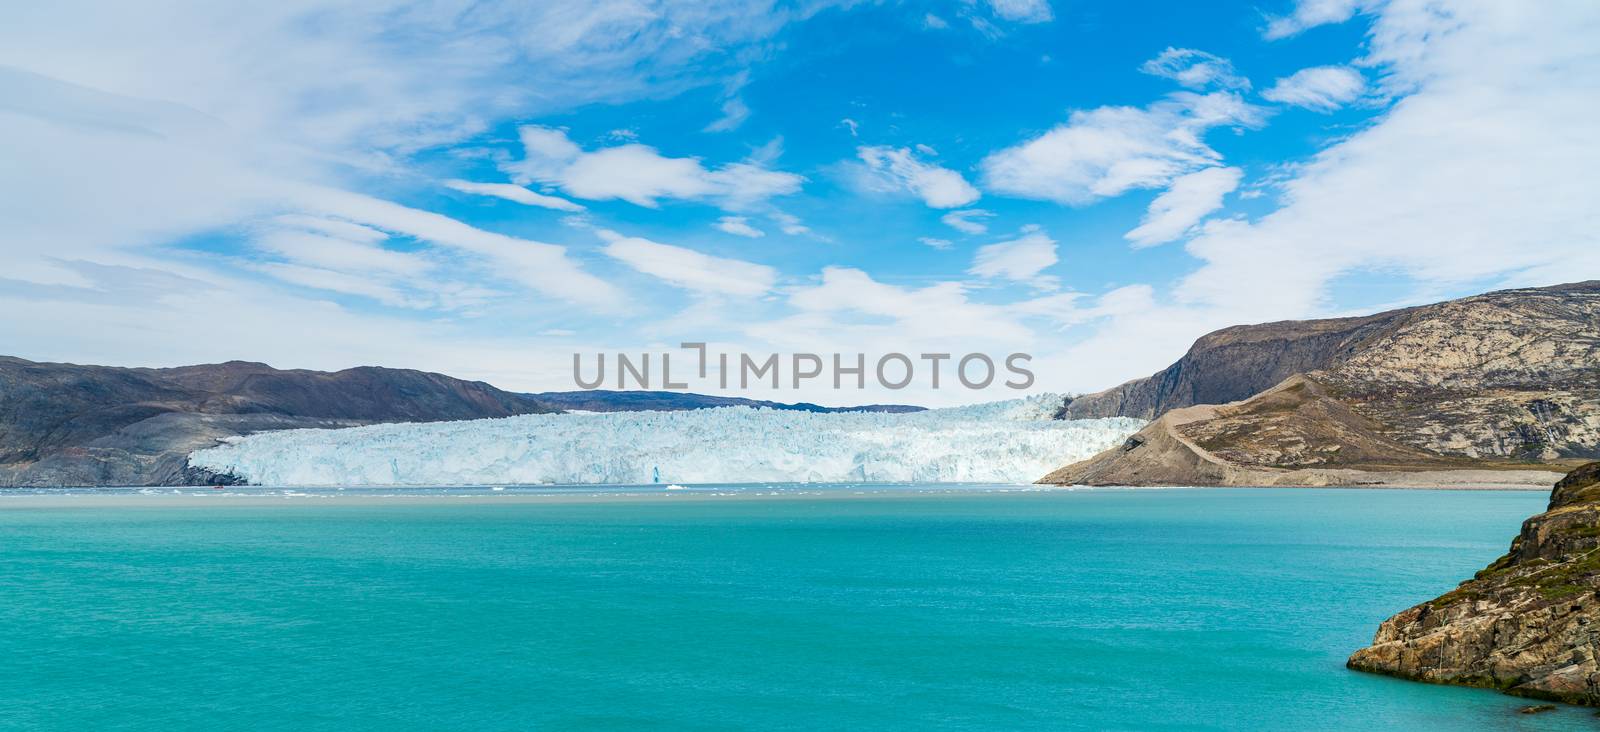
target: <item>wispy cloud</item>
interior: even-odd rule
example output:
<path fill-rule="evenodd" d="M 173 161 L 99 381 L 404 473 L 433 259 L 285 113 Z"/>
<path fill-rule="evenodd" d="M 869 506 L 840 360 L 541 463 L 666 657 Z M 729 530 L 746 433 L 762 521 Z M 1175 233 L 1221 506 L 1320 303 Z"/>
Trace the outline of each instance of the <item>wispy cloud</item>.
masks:
<path fill-rule="evenodd" d="M 1288 77 L 1278 79 L 1274 86 L 1262 93 L 1262 98 L 1325 113 L 1333 111 L 1360 97 L 1366 86 L 1365 78 L 1358 70 L 1344 66 L 1320 66 L 1301 70 Z"/>
<path fill-rule="evenodd" d="M 816 285 L 795 288 L 789 293 L 788 304 L 797 311 L 797 315 L 752 327 L 749 332 L 780 343 L 794 333 L 844 332 L 865 343 L 877 338 L 880 350 L 884 343 L 947 342 L 949 338 L 970 338 L 976 344 L 1026 338 L 1029 331 L 1011 318 L 1003 307 L 974 302 L 968 297 L 966 287 L 959 282 L 941 282 L 923 287 L 903 287 L 881 282 L 862 270 L 844 267 L 826 267 Z M 852 320 L 848 316 L 864 316 L 865 320 Z M 890 334 L 893 340 L 885 341 L 884 334 Z"/>
<path fill-rule="evenodd" d="M 952 228 L 967 234 L 981 234 L 987 232 L 988 228 L 984 220 L 991 218 L 995 215 L 993 212 L 982 209 L 965 209 L 948 212 L 941 217 L 941 221 Z"/>
<path fill-rule="evenodd" d="M 1299 0 L 1293 12 L 1284 16 L 1270 17 L 1263 34 L 1269 40 L 1285 38 L 1299 33 L 1307 29 L 1321 25 L 1345 22 L 1351 18 L 1358 9 L 1365 5 L 1377 5 L 1376 0 Z"/>
<path fill-rule="evenodd" d="M 1222 206 L 1223 197 L 1237 188 L 1242 176 L 1241 169 L 1229 167 L 1214 167 L 1189 174 L 1176 179 L 1169 188 L 1153 200 L 1139 226 L 1124 235 L 1137 249 L 1153 246 L 1179 238 L 1207 215 Z"/>
<path fill-rule="evenodd" d="M 307 187 L 297 191 L 296 197 L 304 209 L 435 244 L 490 262 L 490 276 L 507 279 L 564 301 L 613 310 L 627 303 L 622 293 L 607 282 L 583 270 L 579 264 L 567 256 L 566 247 L 486 231 L 446 216 L 355 193 L 317 187 Z"/>
<path fill-rule="evenodd" d="M 1590 91 L 1600 67 L 1591 51 L 1600 18 L 1582 5 L 1541 4 L 1545 12 L 1525 13 L 1506 4 L 1452 4 L 1449 13 L 1418 12 L 1406 5 L 1385 5 L 1375 10 L 1368 59 L 1387 83 L 1407 92 L 1378 122 L 1338 141 L 1298 168 L 1281 184 L 1283 205 L 1255 221 L 1211 221 L 1186 247 L 1205 264 L 1177 289 L 1183 301 L 1282 317 L 1313 312 L 1336 276 L 1375 267 L 1426 283 L 1462 283 L 1506 276 L 1515 282 L 1549 283 L 1600 270 L 1600 240 L 1590 192 L 1600 185 L 1600 147 L 1573 142 L 1590 139 L 1591 120 L 1600 115 L 1600 97 Z M 1302 4 L 1295 17 L 1340 19 L 1347 11 L 1317 16 L 1316 4 Z"/>
<path fill-rule="evenodd" d="M 1054 289 L 1059 286 L 1055 278 L 1044 276 L 1040 273 L 1059 262 L 1056 242 L 1037 227 L 1028 227 L 1019 238 L 984 246 L 977 251 L 969 273 L 980 277 L 1003 279 L 1026 283 L 1040 289 Z"/>
<path fill-rule="evenodd" d="M 462 180 L 448 180 L 443 183 L 447 188 L 463 192 L 499 198 L 527 205 L 564 211 L 582 211 L 585 207 L 562 198 L 537 193 L 522 186 L 502 183 L 480 183 Z"/>
<path fill-rule="evenodd" d="M 768 169 L 763 161 L 754 159 L 708 168 L 696 157 L 666 157 L 653 147 L 634 142 L 585 152 L 563 130 L 529 124 L 519 129 L 525 157 L 502 164 L 502 168 L 520 182 L 537 182 L 554 186 L 574 197 L 590 200 L 620 199 L 649 208 L 658 207 L 660 199 L 707 200 L 738 210 L 760 201 L 797 192 L 805 178 L 795 174 Z"/>
<path fill-rule="evenodd" d="M 759 296 L 771 290 L 777 278 L 776 270 L 767 266 L 734 259 L 716 257 L 682 247 L 664 244 L 637 237 L 615 237 L 604 247 L 605 253 L 638 271 L 660 279 L 674 286 L 699 293 L 745 297 Z"/>
<path fill-rule="evenodd" d="M 927 205 L 934 208 L 952 208 L 967 205 L 977 200 L 981 194 L 959 172 L 919 159 L 911 149 L 879 146 L 864 146 L 856 149 L 860 164 L 858 182 L 866 189 L 883 192 L 907 192 L 920 198 Z"/>
<path fill-rule="evenodd" d="M 725 132 L 734 130 L 741 126 L 750 115 L 751 111 L 739 93 L 749 82 L 749 70 L 743 70 L 730 79 L 725 85 L 720 117 L 706 126 L 703 131 L 710 132 Z"/>
<path fill-rule="evenodd" d="M 1051 21 L 1054 16 L 1048 0 L 988 0 L 988 4 L 996 16 L 1009 21 L 1024 23 L 1041 23 Z"/>
<path fill-rule="evenodd" d="M 1237 89 L 1248 90 L 1251 86 L 1249 80 L 1237 74 L 1230 61 L 1209 53 L 1192 49 L 1169 47 L 1155 58 L 1145 63 L 1140 69 L 1145 73 L 1171 79 L 1188 88 L 1201 89 L 1212 86 L 1227 89 Z"/>
<path fill-rule="evenodd" d="M 741 216 L 725 216 L 720 218 L 714 227 L 726 233 L 749 238 L 763 237 L 766 233 L 748 223 L 748 218 Z"/>
<path fill-rule="evenodd" d="M 786 234 L 796 236 L 811 233 L 811 229 L 803 223 L 799 217 L 779 211 L 772 211 L 768 217 L 778 224 L 781 231 Z"/>
<path fill-rule="evenodd" d="M 1221 126 L 1254 127 L 1264 124 L 1264 111 L 1231 92 L 1194 93 L 1181 92 L 1146 107 L 1104 107 L 1071 113 L 1069 121 L 1018 145 L 993 153 L 983 161 L 984 183 L 989 190 L 1021 198 L 1042 199 L 1070 205 L 1081 205 L 1138 188 L 1162 188 L 1181 175 L 1218 164 L 1222 156 L 1202 141 L 1206 131 Z"/>

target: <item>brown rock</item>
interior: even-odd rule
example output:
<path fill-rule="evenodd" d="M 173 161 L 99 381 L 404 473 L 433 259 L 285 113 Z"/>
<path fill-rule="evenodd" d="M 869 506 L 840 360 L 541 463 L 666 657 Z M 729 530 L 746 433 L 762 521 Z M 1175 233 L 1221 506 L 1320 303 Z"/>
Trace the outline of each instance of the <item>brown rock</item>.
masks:
<path fill-rule="evenodd" d="M 1568 494 L 1559 501 L 1553 500 L 1551 510 L 1527 520 L 1508 553 L 1448 594 L 1398 614 L 1381 624 L 1372 645 L 1351 655 L 1349 668 L 1428 682 L 1496 688 L 1511 694 L 1591 705 L 1600 704 L 1600 505 L 1595 499 L 1568 500 L 1600 486 L 1599 462 L 1580 467 L 1562 481 Z"/>

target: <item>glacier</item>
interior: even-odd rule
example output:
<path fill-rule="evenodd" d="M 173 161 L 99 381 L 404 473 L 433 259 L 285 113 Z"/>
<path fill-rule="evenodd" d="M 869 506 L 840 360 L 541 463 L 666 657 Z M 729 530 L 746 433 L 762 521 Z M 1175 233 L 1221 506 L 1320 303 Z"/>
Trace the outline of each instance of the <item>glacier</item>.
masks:
<path fill-rule="evenodd" d="M 1054 469 L 1119 444 L 1146 422 L 1122 417 L 1065 421 L 1050 418 L 1063 397 L 1047 394 L 1029 398 L 903 414 L 867 412 L 816 413 L 733 406 L 689 411 L 543 414 L 452 422 L 384 424 L 340 429 L 284 430 L 233 438 L 190 455 L 190 464 L 264 486 L 445 486 L 482 485 L 815 482 L 1030 483 Z"/>

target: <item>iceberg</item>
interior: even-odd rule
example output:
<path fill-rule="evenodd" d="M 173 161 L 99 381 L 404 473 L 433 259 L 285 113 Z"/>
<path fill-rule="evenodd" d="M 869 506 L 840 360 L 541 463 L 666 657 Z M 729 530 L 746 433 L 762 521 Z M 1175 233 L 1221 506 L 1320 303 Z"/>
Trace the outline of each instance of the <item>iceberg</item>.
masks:
<path fill-rule="evenodd" d="M 297 429 L 237 437 L 190 455 L 190 464 L 263 486 L 429 486 L 575 484 L 691 484 L 781 482 L 1029 483 L 1061 465 L 1089 457 L 1121 442 L 1146 424 L 1131 418 L 1052 420 L 1060 395 L 1041 395 L 1030 398 L 904 414 L 869 412 L 815 413 L 738 406 L 687 411 L 544 414 L 450 422 L 385 424 L 341 429 Z"/>

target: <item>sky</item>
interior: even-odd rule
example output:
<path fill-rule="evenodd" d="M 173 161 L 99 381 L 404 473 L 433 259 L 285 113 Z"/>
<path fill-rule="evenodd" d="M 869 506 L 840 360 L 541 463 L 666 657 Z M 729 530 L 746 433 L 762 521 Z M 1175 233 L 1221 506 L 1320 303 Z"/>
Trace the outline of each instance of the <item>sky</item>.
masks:
<path fill-rule="evenodd" d="M 0 353 L 38 360 L 154 367 L 238 359 L 316 370 L 375 365 L 433 370 L 521 391 L 574 390 L 573 354 L 676 352 L 679 342 L 707 342 L 712 353 L 1030 354 L 1036 390 L 1091 392 L 1166 367 L 1203 333 L 1233 324 L 1360 314 L 1487 291 L 1600 278 L 1600 6 L 1589 0 L 1265 0 L 1243 3 L 957 0 L 938 2 L 645 0 L 206 3 L 155 0 L 147 3 L 38 3 L 10 10 L 0 34 Z M 836 388 L 825 378 L 794 388 L 719 389 L 714 374 L 694 390 L 840 405 L 880 400 L 941 406 L 1013 397 L 1008 389 L 933 388 L 924 368 L 905 390 Z"/>

